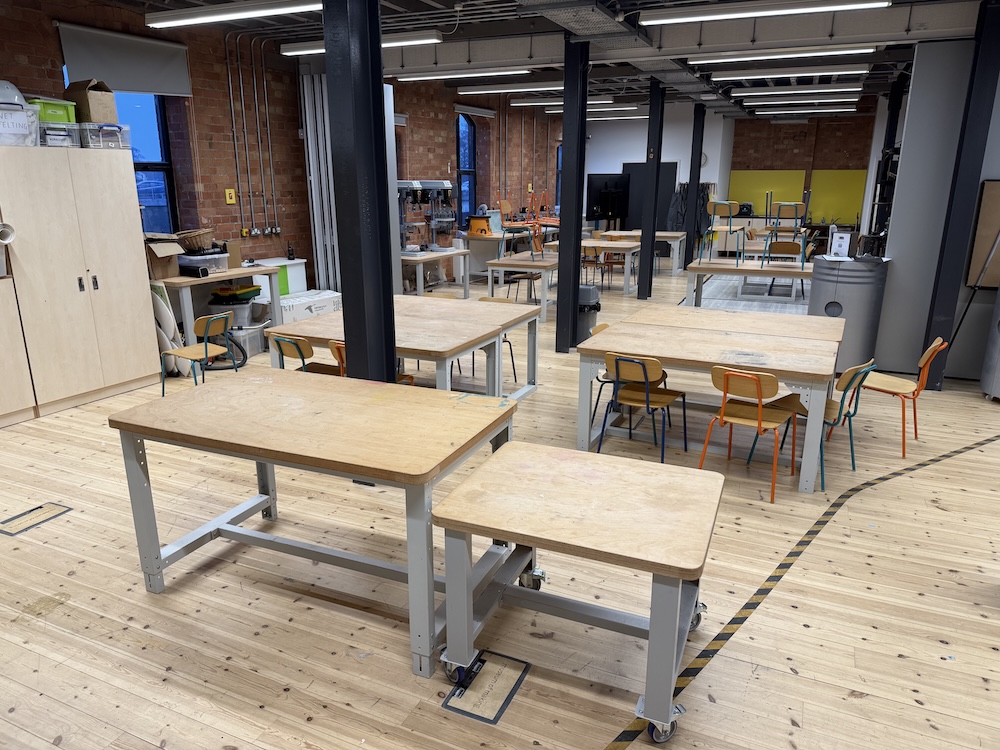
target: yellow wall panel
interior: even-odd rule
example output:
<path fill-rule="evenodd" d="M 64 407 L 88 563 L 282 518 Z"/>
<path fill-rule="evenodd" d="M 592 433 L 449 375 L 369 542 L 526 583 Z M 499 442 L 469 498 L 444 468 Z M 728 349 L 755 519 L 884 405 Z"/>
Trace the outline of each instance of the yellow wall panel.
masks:
<path fill-rule="evenodd" d="M 862 208 L 867 176 L 867 170 L 816 170 L 812 172 L 811 188 L 812 192 L 809 208 L 813 223 L 834 223 L 855 225 Z"/>
<path fill-rule="evenodd" d="M 733 170 L 730 175 L 729 196 L 728 200 L 743 203 L 748 202 L 753 203 L 754 215 L 763 216 L 766 210 L 766 193 L 771 190 L 773 202 L 798 202 L 802 200 L 805 178 L 805 170 Z"/>

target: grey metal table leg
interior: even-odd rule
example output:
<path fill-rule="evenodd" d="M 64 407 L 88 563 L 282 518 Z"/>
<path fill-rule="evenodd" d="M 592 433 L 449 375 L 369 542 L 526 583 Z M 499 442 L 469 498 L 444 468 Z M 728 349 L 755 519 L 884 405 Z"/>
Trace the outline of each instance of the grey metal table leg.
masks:
<path fill-rule="evenodd" d="M 161 593 L 164 589 L 163 565 L 149 478 L 147 462 L 143 439 L 129 432 L 121 431 L 120 435 L 141 567 L 144 575 L 146 589 L 153 593 Z"/>
<path fill-rule="evenodd" d="M 679 634 L 681 627 L 681 602 L 682 580 L 653 574 L 652 581 L 645 693 L 636 714 L 659 724 L 669 725 L 674 716 L 673 692 L 677 676 L 679 657 L 682 648 Z M 685 622 L 683 631 L 686 637 L 687 626 Z"/>
<path fill-rule="evenodd" d="M 473 589 L 471 547 L 471 534 L 445 529 L 446 598 L 445 604 L 447 629 L 447 659 L 448 663 L 464 667 L 470 666 L 475 658 L 473 610 Z"/>
<path fill-rule="evenodd" d="M 431 516 L 432 492 L 430 485 L 407 485 L 405 489 L 406 499 L 406 520 L 409 617 L 412 664 L 412 672 L 425 677 L 431 677 L 436 669 L 432 656 L 436 646 L 434 642 L 434 621 L 435 617 L 434 582 L 432 563 L 433 545 Z"/>
<path fill-rule="evenodd" d="M 275 469 L 273 464 L 256 462 L 256 468 L 258 484 L 258 493 L 262 495 L 267 495 L 270 499 L 269 505 L 262 511 L 262 517 L 269 520 L 276 520 L 278 515 L 277 504 Z"/>

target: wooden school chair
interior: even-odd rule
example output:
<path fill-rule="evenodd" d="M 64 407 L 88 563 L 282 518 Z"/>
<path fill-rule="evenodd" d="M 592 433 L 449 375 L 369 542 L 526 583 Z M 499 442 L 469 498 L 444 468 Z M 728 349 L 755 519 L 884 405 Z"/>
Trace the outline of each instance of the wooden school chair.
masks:
<path fill-rule="evenodd" d="M 339 375 L 347 377 L 347 367 L 346 346 L 343 341 L 335 340 L 331 340 L 329 343 L 330 350 L 334 355 L 338 363 Z M 413 375 L 396 372 L 396 383 L 405 383 L 412 386 L 416 384 Z"/>
<path fill-rule="evenodd" d="M 225 313 L 200 317 L 194 321 L 193 332 L 196 337 L 203 340 L 197 343 L 161 352 L 160 356 L 161 366 L 161 397 L 165 396 L 166 365 L 165 358 L 171 356 L 188 360 L 192 363 L 191 372 L 196 387 L 198 383 L 197 370 L 201 369 L 203 382 L 205 378 L 206 366 L 211 359 L 226 354 L 233 363 L 234 372 L 239 369 L 233 356 L 229 337 L 226 335 L 233 322 L 234 313 L 230 311 Z M 222 336 L 226 346 L 211 343 L 208 337 Z"/>
<path fill-rule="evenodd" d="M 343 374 L 339 366 L 315 361 L 306 361 L 314 356 L 314 350 L 310 342 L 303 338 L 291 336 L 275 336 L 271 339 L 278 352 L 279 367 L 285 370 L 285 357 L 296 358 L 302 363 L 296 369 L 300 371 L 338 376 Z"/>

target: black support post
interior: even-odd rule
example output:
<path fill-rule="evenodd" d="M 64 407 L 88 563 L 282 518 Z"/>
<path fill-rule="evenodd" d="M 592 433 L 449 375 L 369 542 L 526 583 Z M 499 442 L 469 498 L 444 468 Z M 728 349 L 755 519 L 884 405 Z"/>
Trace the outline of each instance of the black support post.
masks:
<path fill-rule="evenodd" d="M 954 327 L 959 295 L 975 230 L 975 222 L 982 169 L 1000 77 L 1000 0 L 983 0 L 977 26 L 975 51 L 951 191 L 945 217 L 945 222 L 925 338 L 925 347 L 937 336 L 950 341 Z M 941 389 L 948 349 L 931 364 L 927 388 Z"/>
<path fill-rule="evenodd" d="M 577 332 L 583 212 L 583 197 L 585 166 L 586 111 L 589 59 L 589 42 L 573 43 L 567 34 L 565 44 L 564 70 L 563 161 L 561 193 L 559 255 L 558 262 L 559 292 L 557 298 L 556 351 L 566 353 L 581 340 L 587 337 L 587 332 Z"/>
<path fill-rule="evenodd" d="M 877 204 L 872 228 L 875 235 L 879 234 L 887 228 L 894 191 L 894 182 L 889 175 L 892 164 L 891 156 L 895 146 L 903 99 L 908 85 L 909 76 L 901 73 L 892 84 L 888 99 L 888 109 L 885 134 L 876 188 Z"/>
<path fill-rule="evenodd" d="M 698 240 L 700 219 L 699 212 L 699 205 L 701 174 L 701 158 L 703 151 L 704 132 L 706 111 L 705 105 L 698 103 L 694 108 L 693 130 L 689 180 L 685 217 L 685 230 L 687 234 L 684 263 L 685 268 L 692 262 Z"/>
<path fill-rule="evenodd" d="M 651 296 L 654 259 L 660 168 L 664 114 L 664 97 L 662 83 L 655 78 L 650 80 L 650 98 L 645 171 L 643 188 L 643 205 L 640 258 L 638 281 L 638 299 L 645 300 Z"/>
<path fill-rule="evenodd" d="M 356 378 L 395 382 L 395 348 L 392 281 L 392 263 L 389 215 L 379 4 L 365 0 L 324 0 L 323 15 L 328 93 L 330 103 L 330 136 L 342 286 L 345 342 L 350 362 L 349 375 Z"/>

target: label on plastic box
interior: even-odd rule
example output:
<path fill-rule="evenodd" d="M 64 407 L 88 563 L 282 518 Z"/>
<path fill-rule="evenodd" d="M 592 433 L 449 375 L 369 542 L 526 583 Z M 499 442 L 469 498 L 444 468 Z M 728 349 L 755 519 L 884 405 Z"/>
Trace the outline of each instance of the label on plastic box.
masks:
<path fill-rule="evenodd" d="M 0 111 L 0 134 L 8 134 L 29 135 L 30 133 L 27 112 L 23 111 L 9 111 Z"/>

